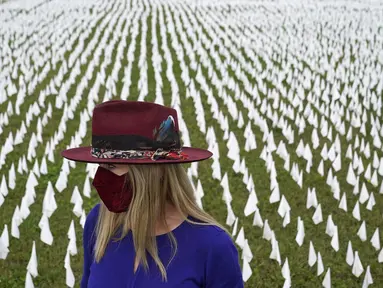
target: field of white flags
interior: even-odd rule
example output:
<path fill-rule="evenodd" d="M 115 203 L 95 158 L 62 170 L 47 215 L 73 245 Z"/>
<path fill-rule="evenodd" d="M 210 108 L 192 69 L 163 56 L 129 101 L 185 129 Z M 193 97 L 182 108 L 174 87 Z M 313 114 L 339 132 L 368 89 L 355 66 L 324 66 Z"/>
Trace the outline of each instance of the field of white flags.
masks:
<path fill-rule="evenodd" d="M 5 2 L 0 8 L 0 287 L 79 287 L 82 271 L 82 231 L 86 216 L 99 199 L 91 184 L 97 166 L 67 161 L 60 156 L 62 149 L 91 144 L 91 114 L 96 104 L 112 99 L 150 101 L 177 108 L 183 145 L 209 149 L 215 155 L 209 160 L 184 166 L 193 182 L 198 203 L 231 231 L 239 252 L 245 287 L 383 287 L 382 217 L 383 213 L 383 127 L 382 108 L 383 84 L 383 3 L 376 1 L 307 1 L 113 0 L 82 0 L 60 1 L 25 0 Z"/>

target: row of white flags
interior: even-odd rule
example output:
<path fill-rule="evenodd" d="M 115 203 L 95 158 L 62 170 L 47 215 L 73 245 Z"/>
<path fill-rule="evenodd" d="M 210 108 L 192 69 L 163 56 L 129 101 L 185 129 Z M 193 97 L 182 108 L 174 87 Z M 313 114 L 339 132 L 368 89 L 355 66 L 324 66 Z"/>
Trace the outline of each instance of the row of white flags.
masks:
<path fill-rule="evenodd" d="M 272 51 L 259 49 L 272 44 L 269 39 L 248 25 L 248 31 L 238 28 L 245 24 L 241 15 L 260 15 L 257 4 L 251 4 L 248 12 L 238 2 L 237 11 L 228 23 L 220 12 L 208 13 L 204 5 L 197 7 L 203 16 L 194 13 L 190 8 L 177 1 L 161 1 L 159 5 L 145 1 L 147 7 L 142 10 L 140 5 L 123 9 L 114 3 L 82 2 L 70 1 L 59 5 L 46 3 L 28 14 L 33 23 L 26 29 L 47 41 L 32 43 L 33 37 L 18 46 L 19 50 L 25 52 L 18 62 L 13 61 L 6 47 L 0 53 L 0 104 L 8 101 L 6 112 L 0 114 L 0 132 L 6 131 L 12 116 L 20 114 L 20 108 L 29 95 L 39 92 L 37 101 L 30 105 L 16 133 L 9 132 L 0 152 L 0 167 L 6 163 L 8 155 L 16 153 L 16 147 L 29 138 L 27 150 L 10 169 L 7 176 L 2 175 L 0 186 L 0 205 L 7 205 L 6 195 L 18 189 L 16 171 L 20 174 L 29 173 L 24 196 L 15 208 L 11 223 L 11 235 L 17 239 L 21 236 L 18 228 L 30 214 L 29 206 L 35 203 L 35 188 L 39 183 L 39 178 L 47 175 L 50 165 L 56 165 L 56 147 L 66 138 L 71 137 L 70 148 L 82 145 L 94 106 L 113 97 L 128 99 L 132 80 L 133 63 L 139 62 L 138 100 L 144 100 L 148 93 L 148 66 L 152 65 L 155 77 L 155 103 L 164 104 L 162 93 L 164 74 L 171 87 L 171 106 L 177 109 L 184 147 L 191 145 L 187 124 L 182 115 L 179 77 L 186 88 L 185 97 L 193 100 L 197 127 L 205 136 L 208 147 L 214 154 L 212 161 L 212 178 L 220 181 L 223 191 L 222 199 L 227 205 L 227 225 L 231 226 L 241 252 L 243 279 L 248 282 L 257 261 L 253 257 L 242 222 L 244 218 L 254 213 L 253 225 L 263 229 L 263 238 L 271 243 L 270 257 L 282 265 L 281 258 L 285 258 L 281 273 L 285 280 L 284 287 L 292 286 L 288 259 L 280 255 L 277 236 L 259 209 L 256 183 L 247 166 L 245 153 L 259 148 L 270 179 L 270 203 L 276 204 L 276 212 L 283 220 L 283 228 L 291 223 L 288 192 L 279 187 L 275 154 L 285 161 L 283 167 L 300 188 L 311 173 L 319 173 L 331 189 L 335 205 L 345 212 L 352 211 L 352 217 L 361 222 L 357 235 L 363 242 L 368 240 L 377 251 L 377 262 L 383 262 L 383 250 L 380 246 L 379 227 L 374 227 L 374 235 L 367 235 L 368 215 L 361 215 L 360 205 L 365 205 L 371 212 L 376 204 L 375 197 L 383 193 L 383 158 L 381 154 L 383 127 L 380 122 L 382 104 L 381 96 L 373 90 L 382 91 L 383 81 L 378 78 L 383 62 L 383 56 L 376 69 L 368 61 L 362 65 L 373 67 L 370 78 L 366 80 L 363 74 L 352 76 L 361 80 L 358 86 L 350 83 L 340 92 L 340 80 L 347 81 L 343 70 L 337 71 L 330 63 L 322 62 L 328 72 L 326 81 L 307 69 L 289 69 L 304 54 L 283 60 L 282 70 L 266 71 L 253 51 L 264 51 L 263 57 L 267 67 L 274 67 Z M 63 160 L 60 173 L 55 183 L 48 181 L 43 201 L 43 209 L 39 226 L 41 230 L 40 240 L 47 245 L 54 245 L 54 238 L 50 230 L 49 218 L 56 210 L 55 189 L 60 193 L 67 190 L 70 170 L 76 167 L 75 163 Z M 232 160 L 234 173 L 241 173 L 249 196 L 242 215 L 236 216 L 231 205 L 233 198 L 230 191 L 228 168 L 220 165 L 221 156 Z M 331 215 L 324 215 L 314 187 L 307 190 L 307 209 L 315 209 L 312 220 L 316 226 L 327 218 L 326 232 L 331 238 L 329 244 L 335 251 L 339 251 L 339 233 Z M 96 166 L 88 164 L 86 179 L 72 190 L 73 215 L 80 218 L 79 223 L 83 226 L 86 218 L 81 195 L 90 198 L 90 180 Z M 300 246 L 309 240 L 308 263 L 310 267 L 317 263 L 319 276 L 326 270 L 320 252 L 315 251 L 313 239 L 306 239 L 305 220 L 298 216 L 295 242 Z M 348 241 L 346 261 L 352 274 L 358 277 L 364 272 L 364 288 L 373 283 L 369 265 L 363 265 L 358 252 L 352 250 L 352 242 Z M 48 40 L 49 32 L 37 29 L 44 19 L 38 16 L 41 12 L 51 16 L 65 12 L 59 23 L 73 23 L 67 27 L 72 33 L 56 33 L 52 40 Z M 66 285 L 74 287 L 74 277 L 70 265 L 70 257 L 77 254 L 73 220 L 68 233 L 69 241 L 65 259 Z M 149 14 L 143 11 L 149 11 L 153 14 L 152 23 L 160 23 L 160 34 L 151 29 L 152 58 L 146 58 L 146 42 L 136 42 L 137 36 L 148 34 L 148 25 L 139 26 L 139 22 L 145 23 Z M 37 277 L 36 249 L 34 244 L 27 270 L 26 287 L 33 287 L 32 277 Z M 50 139 L 44 139 L 43 134 L 52 118 L 52 111 L 63 111 L 59 124 Z M 0 255 L 4 260 L 9 252 L 8 226 L 5 225 L 0 241 Z M 352 193 L 340 184 L 337 172 L 348 168 L 346 182 L 354 187 Z M 204 193 L 201 181 L 197 180 L 196 199 L 202 209 Z M 182 75 L 175 75 L 172 69 L 162 70 L 162 61 L 169 67 L 175 66 L 174 60 L 179 60 Z M 77 131 L 67 131 L 67 125 L 78 113 L 80 117 Z M 119 71 L 124 71 L 122 94 L 117 96 L 116 85 Z M 85 109 L 78 111 L 78 105 L 86 88 L 90 89 Z M 205 122 L 208 114 L 223 134 L 223 139 L 217 139 L 212 123 Z M 331 287 L 331 267 L 327 267 L 322 286 Z M 308 127 L 312 128 L 310 143 L 299 137 Z M 0 33 L 9 39 L 10 22 L 5 21 Z M 284 139 L 275 144 L 274 129 L 281 129 Z M 249 60 L 245 59 L 237 47 L 238 34 Z M 198 177 L 197 163 L 188 170 L 189 178 Z M 75 30 L 75 17 L 84 18 L 83 29 Z M 178 5 L 173 18 L 169 16 L 170 2 Z M 225 143 L 228 155 L 220 155 L 219 147 Z M 85 7 L 74 15 L 68 12 L 72 7 Z M 237 128 L 243 130 L 244 144 L 240 144 Z M 98 95 L 101 86 L 107 88 L 103 100 Z M 37 151 L 45 146 L 44 156 L 38 161 Z M 91 28 L 97 28 L 93 38 L 86 43 L 85 39 L 91 35 Z M 305 161 L 305 166 L 293 161 L 295 155 Z M 51 25 L 46 19 L 48 28 L 53 32 L 61 25 Z M 283 79 L 292 87 L 288 92 L 281 83 Z M 45 43 L 50 43 L 52 52 L 40 53 L 47 47 Z M 105 69 L 110 63 L 113 71 L 108 76 Z M 67 93 L 71 87 L 77 87 L 74 96 Z M 29 45 L 34 45 L 35 53 L 26 52 Z M 124 57 L 129 61 L 125 68 L 120 65 Z M 268 89 L 265 79 L 278 89 Z M 107 16 L 96 27 L 97 17 Z M 314 162 L 314 155 L 321 155 L 320 163 Z M 97 13 L 89 13 L 91 7 L 98 7 Z M 222 30 L 217 23 L 222 21 L 227 28 Z M 111 51 L 116 48 L 117 53 L 113 62 Z M 256 138 L 253 128 L 260 132 L 261 138 Z M 71 54 L 68 59 L 62 57 L 69 49 Z M 24 35 L 25 31 L 16 29 L 17 35 Z M 17 68 L 23 71 L 24 77 L 19 77 Z M 325 172 L 325 163 L 331 163 L 331 167 Z M 85 65 L 85 74 L 81 75 L 81 65 Z M 347 202 L 350 194 L 354 199 L 354 203 Z M 300 21 L 306 21 L 301 16 L 302 10 L 297 16 Z M 53 77 L 48 77 L 49 72 L 57 70 Z M 71 46 L 79 38 L 77 49 Z M 323 70 L 317 64 L 311 63 L 319 71 Z M 312 90 L 306 97 L 304 88 Z M 214 44 L 219 50 L 207 49 Z M 234 78 L 228 71 L 229 67 L 235 73 Z M 10 97 L 16 97 L 16 103 L 9 101 Z M 139 49 L 139 57 L 135 60 L 135 52 Z M 47 84 L 41 88 L 44 79 L 48 79 Z M 170 37 L 170 47 L 164 37 Z M 222 61 L 223 55 L 232 61 Z M 131 42 L 127 43 L 126 36 L 131 36 Z M 30 124 L 37 120 L 36 129 Z M 293 13 L 287 6 L 285 13 Z M 339 63 L 344 68 L 351 64 Z M 346 161 L 350 162 L 347 167 L 342 167 Z M 95 74 L 94 84 L 89 82 Z M 208 34 L 214 42 L 208 39 L 204 33 Z M 360 101 L 358 93 L 365 96 Z"/>

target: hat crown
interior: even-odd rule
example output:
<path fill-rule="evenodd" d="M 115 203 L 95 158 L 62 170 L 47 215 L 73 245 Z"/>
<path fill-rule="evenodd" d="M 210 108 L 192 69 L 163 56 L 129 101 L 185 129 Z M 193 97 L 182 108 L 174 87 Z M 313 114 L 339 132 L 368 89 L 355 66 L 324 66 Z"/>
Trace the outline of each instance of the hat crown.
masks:
<path fill-rule="evenodd" d="M 118 100 L 111 100 L 95 106 L 92 119 L 92 146 L 100 149 L 117 150 L 145 149 L 154 150 L 159 148 L 170 149 L 180 149 L 180 144 L 177 111 L 174 109 L 150 102 Z"/>
<path fill-rule="evenodd" d="M 152 137 L 153 129 L 160 126 L 160 124 L 170 116 L 174 117 L 175 131 L 179 131 L 177 111 L 174 109 L 160 105 L 155 103 L 139 101 L 116 100 L 112 100 L 96 105 L 93 111 L 92 122 L 92 135 L 140 135 L 150 138 Z"/>

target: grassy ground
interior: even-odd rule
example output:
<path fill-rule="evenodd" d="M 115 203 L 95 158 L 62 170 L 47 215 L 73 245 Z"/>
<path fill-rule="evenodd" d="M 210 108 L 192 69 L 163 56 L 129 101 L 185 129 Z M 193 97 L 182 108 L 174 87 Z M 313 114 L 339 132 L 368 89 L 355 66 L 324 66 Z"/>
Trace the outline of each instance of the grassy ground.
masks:
<path fill-rule="evenodd" d="M 263 220 L 267 219 L 277 238 L 283 263 L 287 256 L 290 266 L 293 287 L 320 287 L 325 274 L 316 277 L 316 265 L 310 268 L 308 262 L 309 240 L 313 241 L 316 252 L 320 251 L 326 271 L 330 267 L 333 287 L 361 287 L 364 277 L 355 278 L 345 260 L 348 240 L 352 241 L 353 249 L 358 251 L 364 268 L 370 265 L 375 287 L 383 287 L 383 267 L 377 262 L 378 253 L 368 242 L 377 227 L 382 228 L 382 199 L 378 188 L 374 187 L 361 176 L 369 192 L 375 193 L 376 205 L 371 212 L 361 205 L 362 220 L 366 220 L 368 241 L 361 241 L 357 235 L 361 222 L 354 219 L 351 213 L 358 197 L 352 194 L 353 187 L 346 182 L 347 171 L 350 160 L 344 156 L 350 142 L 341 134 L 342 168 L 336 175 L 341 187 L 341 196 L 345 191 L 347 195 L 348 212 L 338 209 L 339 202 L 333 198 L 331 190 L 325 181 L 332 162 L 324 161 L 325 178 L 316 173 L 321 160 L 320 151 L 326 142 L 329 148 L 332 144 L 327 138 L 321 137 L 319 149 L 313 150 L 313 165 L 310 173 L 303 172 L 303 188 L 299 187 L 283 167 L 284 161 L 273 152 L 280 190 L 291 206 L 291 222 L 285 229 L 277 212 L 279 203 L 270 204 L 270 177 L 265 162 L 259 157 L 265 145 L 262 131 L 248 116 L 248 107 L 226 86 L 224 92 L 233 99 L 244 118 L 245 126 L 238 129 L 237 122 L 231 115 L 223 96 L 209 75 L 206 60 L 194 50 L 194 57 L 199 64 L 200 72 L 191 68 L 192 56 L 184 50 L 188 41 L 193 46 L 194 38 L 198 40 L 209 57 L 214 73 L 222 81 L 221 64 L 246 97 L 253 98 L 245 89 L 245 84 L 228 60 L 239 61 L 238 54 L 253 65 L 256 65 L 244 49 L 235 50 L 241 32 L 253 27 L 249 24 L 244 28 L 234 21 L 231 27 L 227 27 L 228 22 L 213 19 L 210 14 L 203 14 L 187 6 L 187 17 L 183 18 L 180 13 L 165 6 L 144 8 L 152 12 L 144 19 L 142 11 L 121 0 L 109 3 L 105 2 L 106 12 L 91 29 L 89 36 L 83 42 L 83 52 L 95 36 L 98 44 L 105 37 L 106 43 L 112 43 L 114 33 L 129 28 L 128 38 L 117 37 L 111 51 L 101 49 L 100 62 L 95 64 L 95 68 L 76 108 L 73 119 L 68 119 L 64 139 L 55 146 L 55 162 L 48 165 L 49 173 L 38 178 L 39 183 L 36 189 L 36 201 L 30 208 L 30 215 L 20 226 L 20 239 L 10 238 L 10 252 L 6 260 L 0 260 L 0 287 L 23 287 L 33 239 L 36 243 L 39 276 L 33 280 L 36 287 L 65 287 L 65 275 L 64 260 L 68 243 L 67 233 L 71 220 L 75 220 L 78 254 L 71 257 L 71 265 L 76 278 L 76 288 L 80 282 L 82 271 L 82 229 L 77 218 L 72 214 L 73 205 L 69 203 L 75 185 L 82 189 L 86 174 L 84 163 L 76 163 L 68 178 L 68 186 L 63 192 L 54 194 L 59 207 L 49 219 L 54 241 L 52 247 L 40 242 L 40 230 L 38 226 L 41 215 L 43 198 L 48 182 L 55 184 L 62 165 L 61 151 L 66 148 L 79 127 L 80 113 L 87 108 L 89 94 L 97 78 L 97 72 L 104 70 L 107 78 L 112 72 L 116 63 L 120 61 L 121 65 L 116 83 L 116 93 L 112 93 L 112 99 L 118 99 L 123 89 L 124 69 L 129 64 L 128 53 L 130 45 L 133 41 L 132 24 L 127 21 L 125 11 L 131 11 L 140 14 L 132 66 L 131 81 L 128 100 L 136 100 L 140 94 L 139 84 L 141 67 L 139 60 L 141 53 L 142 29 L 144 20 L 149 28 L 145 37 L 148 93 L 144 101 L 154 101 L 156 85 L 152 60 L 152 38 L 155 32 L 162 61 L 162 94 L 166 105 L 171 105 L 172 92 L 177 86 L 183 116 L 188 128 L 192 146 L 208 148 L 206 140 L 197 123 L 193 99 L 186 97 L 188 83 L 182 81 L 180 59 L 188 66 L 188 73 L 200 93 L 207 126 L 213 128 L 219 142 L 220 160 L 222 175 L 227 172 L 233 200 L 231 204 L 235 215 L 239 217 L 238 230 L 243 227 L 254 257 L 250 264 L 253 273 L 245 287 L 282 287 L 284 280 L 281 273 L 281 267 L 276 261 L 269 259 L 271 244 L 262 238 L 262 229 L 253 226 L 253 214 L 245 218 L 243 211 L 249 194 L 242 180 L 243 176 L 232 171 L 233 161 L 226 157 L 228 151 L 219 122 L 213 117 L 207 95 L 200 81 L 201 77 L 205 79 L 219 106 L 220 111 L 228 117 L 229 128 L 236 136 L 241 147 L 245 146 L 244 129 L 249 120 L 257 141 L 257 149 L 247 153 L 242 147 L 240 154 L 253 178 Z M 29 140 L 39 120 L 51 104 L 53 112 L 48 124 L 43 130 L 42 141 L 36 150 L 36 158 L 41 164 L 47 142 L 54 136 L 64 115 L 63 109 L 55 107 L 57 95 L 48 95 L 39 115 L 30 121 L 25 141 L 19 145 L 8 155 L 0 173 L 8 178 L 8 171 L 13 163 L 17 166 L 19 158 L 27 155 Z M 198 173 L 205 192 L 203 207 L 221 223 L 226 223 L 227 212 L 219 180 L 212 179 L 212 159 L 198 163 Z M 48 73 L 20 107 L 20 114 L 11 116 L 0 137 L 1 144 L 11 132 L 15 135 L 30 107 L 56 76 L 62 65 L 61 59 Z M 294 144 L 289 144 L 279 128 L 273 127 L 275 144 L 284 141 L 291 156 L 290 163 L 298 163 L 300 171 L 305 169 L 307 162 L 294 153 L 300 140 L 311 145 L 312 126 L 306 121 L 306 128 L 300 136 L 294 119 L 285 118 L 295 130 Z M 7 224 L 10 232 L 13 212 L 24 194 L 28 174 L 17 174 L 17 185 L 14 191 L 10 191 L 0 209 L 0 228 Z M 309 187 L 316 189 L 318 200 L 322 206 L 324 222 L 314 225 L 311 219 L 314 212 L 313 208 L 306 210 L 306 195 Z M 67 92 L 68 103 L 75 98 L 77 89 L 98 49 L 96 44 L 85 62 L 80 64 L 80 72 Z M 338 226 L 340 251 L 335 252 L 330 245 L 331 238 L 325 234 L 326 222 L 329 213 Z M 259 78 L 254 77 L 240 65 L 242 71 L 252 85 L 266 85 L 269 90 L 275 88 L 271 77 Z M 271 71 L 270 60 L 262 48 L 252 47 L 263 71 Z M 295 241 L 298 215 L 304 220 L 306 237 L 300 248 Z M 73 41 L 72 47 L 62 57 L 67 61 L 81 43 L 80 37 L 70 38 L 74 31 L 69 31 L 66 42 Z M 86 214 L 98 201 L 97 193 L 93 189 L 91 199 L 83 197 Z M 226 12 L 226 17 L 233 17 L 238 14 L 248 15 L 245 6 L 233 7 Z M 231 31 L 237 38 L 231 36 L 227 39 L 213 38 L 210 30 L 213 26 L 217 35 Z M 260 23 L 256 36 L 265 39 L 271 36 Z M 179 20 L 182 30 L 187 32 L 184 39 L 176 28 L 173 35 L 170 23 L 176 24 Z M 9 102 L 15 104 L 17 95 L 13 95 L 4 103 L 0 105 L 0 112 L 5 112 Z M 64 8 L 64 15 L 71 12 L 74 20 L 80 16 L 78 8 Z M 101 85 L 98 95 L 100 103 L 108 94 L 108 88 Z M 91 142 L 91 124 L 89 120 L 83 146 Z M 126 41 L 121 60 L 117 59 L 117 47 L 121 41 Z M 166 39 L 161 38 L 160 16 L 166 24 Z M 372 138 L 359 133 L 357 129 L 353 129 L 353 135 L 359 135 L 372 144 Z M 91 15 L 96 12 L 97 6 L 86 5 L 85 10 Z M 371 161 L 356 149 L 366 168 Z M 222 41 L 229 53 L 224 55 L 216 44 Z M 170 49 L 172 62 L 166 59 L 163 44 Z M 154 32 L 151 23 L 154 12 L 158 16 Z M 186 30 L 195 20 L 200 30 Z M 167 74 L 168 69 L 174 73 L 176 82 L 172 83 Z M 69 79 L 73 66 L 63 77 L 61 84 Z M 112 13 L 118 20 L 113 23 L 105 17 Z M 56 25 L 56 20 L 45 21 L 43 26 Z M 368 116 L 367 131 L 370 127 L 370 115 L 378 116 L 371 110 Z M 76 23 L 81 30 L 91 24 Z M 221 55 L 218 59 L 212 58 L 213 50 Z M 262 99 L 268 98 L 259 88 L 259 94 Z M 258 107 L 259 113 L 264 117 L 268 116 Z M 18 78 L 12 80 L 19 89 Z M 28 163 L 28 169 L 32 169 L 34 161 Z M 326 76 L 313 71 L 326 81 Z M 379 157 L 383 157 L 382 151 L 376 150 Z M 96 33 L 98 27 L 103 27 L 101 33 Z M 42 73 L 44 65 L 35 72 Z M 284 82 L 287 91 L 292 87 Z M 311 69 L 302 59 L 301 64 Z M 281 99 L 285 104 L 289 104 L 288 99 Z M 346 132 L 351 124 L 346 121 Z M 268 119 L 268 125 L 272 128 L 272 121 Z M 110 57 L 110 63 L 102 65 Z M 269 99 L 267 103 L 272 106 L 273 101 Z M 177 42 L 181 50 L 177 51 Z M 379 175 L 379 184 L 383 181 Z M 210 47 L 206 42 L 213 42 Z M 19 67 L 19 77 L 22 73 Z"/>

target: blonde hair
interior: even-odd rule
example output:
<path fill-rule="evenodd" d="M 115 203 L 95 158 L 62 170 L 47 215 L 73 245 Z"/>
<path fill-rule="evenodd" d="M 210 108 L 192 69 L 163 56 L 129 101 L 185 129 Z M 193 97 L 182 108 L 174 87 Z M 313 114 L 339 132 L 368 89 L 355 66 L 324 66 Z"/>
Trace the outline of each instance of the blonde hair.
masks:
<path fill-rule="evenodd" d="M 159 268 L 163 280 L 167 281 L 167 277 L 166 270 L 158 255 L 157 244 L 155 234 L 156 221 L 159 221 L 163 227 L 168 227 L 165 218 L 165 209 L 166 201 L 171 203 L 187 222 L 198 225 L 214 225 L 219 227 L 231 236 L 231 234 L 211 216 L 197 205 L 194 193 L 193 187 L 182 164 L 156 164 L 134 165 L 129 164 L 129 171 L 126 175 L 126 179 L 131 182 L 133 189 L 133 197 L 128 210 L 122 213 L 114 213 L 109 211 L 101 200 L 100 207 L 96 228 L 95 261 L 98 263 L 101 259 L 109 242 L 120 227 L 122 232 L 120 237 L 113 240 L 120 241 L 127 235 L 130 229 L 132 230 L 133 241 L 136 253 L 137 260 L 142 263 L 146 272 L 149 270 L 148 262 L 146 256 L 145 250 L 150 254 Z M 177 250 L 177 242 L 171 230 L 167 235 L 171 241 L 171 245 L 174 253 L 167 266 L 175 255 Z M 189 215 L 205 223 L 195 222 L 186 218 Z"/>

